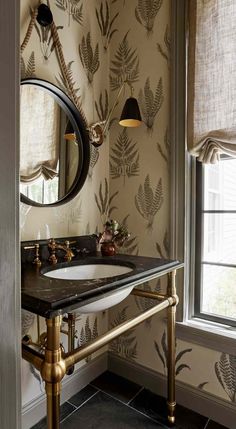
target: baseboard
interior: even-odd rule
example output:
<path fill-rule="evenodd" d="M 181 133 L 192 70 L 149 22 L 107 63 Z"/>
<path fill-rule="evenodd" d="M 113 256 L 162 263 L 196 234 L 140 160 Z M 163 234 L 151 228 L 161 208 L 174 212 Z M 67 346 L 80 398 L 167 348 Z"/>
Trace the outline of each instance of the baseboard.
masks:
<path fill-rule="evenodd" d="M 107 370 L 107 352 L 106 352 L 92 360 L 82 367 L 77 370 L 70 376 L 65 379 L 63 383 L 61 398 L 61 403 L 63 403 L 68 400 L 68 399 L 87 385 L 93 380 L 105 371 Z M 46 398 L 44 393 L 41 396 L 24 406 L 22 410 L 22 429 L 29 429 L 46 415 Z"/>
<path fill-rule="evenodd" d="M 163 375 L 141 365 L 127 360 L 110 353 L 105 352 L 78 370 L 64 381 L 61 398 L 61 403 L 66 401 L 102 373 L 108 369 L 115 373 L 141 385 L 155 393 L 166 397 L 166 377 Z M 231 429 L 235 429 L 236 413 L 236 407 L 231 403 L 214 395 L 198 389 L 177 380 L 176 383 L 176 395 L 177 403 L 201 414 Z M 46 408 L 46 399 L 44 393 L 40 397 L 24 406 L 22 412 L 22 429 L 29 429 L 41 419 L 45 416 Z"/>
<path fill-rule="evenodd" d="M 201 414 L 231 429 L 235 429 L 236 425 L 236 406 L 229 402 L 214 395 L 177 380 L 176 383 L 176 395 L 177 403 L 183 406 Z M 108 354 L 108 369 L 115 373 L 141 385 L 155 393 L 166 397 L 166 377 L 163 375 L 145 367 L 135 362 L 132 362 L 111 353 Z"/>

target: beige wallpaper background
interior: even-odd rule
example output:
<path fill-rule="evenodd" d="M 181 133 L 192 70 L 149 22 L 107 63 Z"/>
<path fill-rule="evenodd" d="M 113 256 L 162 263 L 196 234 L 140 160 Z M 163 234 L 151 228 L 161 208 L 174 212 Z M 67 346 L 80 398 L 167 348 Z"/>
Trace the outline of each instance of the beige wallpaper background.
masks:
<path fill-rule="evenodd" d="M 121 83 L 126 79 L 134 86 L 134 95 L 138 98 L 144 123 L 137 129 L 123 129 L 116 121 L 112 121 L 109 135 L 103 145 L 97 150 L 93 150 L 90 172 L 83 189 L 73 201 L 59 208 L 31 208 L 21 204 L 21 240 L 41 238 L 46 238 L 47 224 L 51 235 L 55 237 L 91 233 L 100 228 L 109 212 L 100 210 L 95 198 L 99 201 L 99 189 L 103 199 L 107 194 L 107 185 L 111 202 L 111 217 L 127 224 L 131 237 L 121 251 L 142 255 L 168 257 L 169 241 L 170 185 L 169 181 L 170 159 L 170 142 L 169 138 L 170 110 L 170 0 L 155 0 L 147 2 L 143 0 L 77 1 L 82 14 L 73 17 L 64 6 L 72 6 L 73 1 L 51 0 L 50 4 L 56 25 L 63 27 L 58 29 L 67 63 L 71 62 L 71 70 L 80 94 L 88 122 L 92 123 L 101 118 L 101 105 L 104 111 L 106 95 L 109 95 L 109 107 L 113 103 Z M 177 340 L 178 360 L 176 364 L 176 373 L 179 380 L 231 401 L 235 401 L 236 385 L 236 357 L 224 354 Z M 113 352 L 161 373 L 166 373 L 166 346 L 164 314 L 153 318 L 114 342 L 110 347 Z M 77 328 L 80 344 L 94 332 L 100 335 L 109 325 L 113 326 L 150 305 L 147 301 L 131 297 L 109 311 L 109 321 L 107 312 L 80 318 Z M 60 72 L 54 51 L 46 60 L 43 55 L 38 33 L 34 29 L 32 37 L 23 55 L 24 71 L 58 84 Z M 23 361 L 23 405 L 28 404 L 43 393 L 39 376 L 27 363 Z M 98 43 L 99 55 L 99 67 L 92 76 L 82 63 L 78 50 L 84 36 L 87 41 L 89 32 L 93 51 Z M 38 5 L 35 1 L 21 0 L 21 35 L 22 41 L 29 21 L 29 8 Z M 23 316 L 23 332 L 36 331 L 31 316 Z M 109 32 L 101 26 L 101 13 L 107 14 L 113 22 Z M 123 102 L 130 92 L 127 87 L 113 115 L 118 120 Z M 160 289 L 166 285 L 155 282 L 142 287 Z"/>

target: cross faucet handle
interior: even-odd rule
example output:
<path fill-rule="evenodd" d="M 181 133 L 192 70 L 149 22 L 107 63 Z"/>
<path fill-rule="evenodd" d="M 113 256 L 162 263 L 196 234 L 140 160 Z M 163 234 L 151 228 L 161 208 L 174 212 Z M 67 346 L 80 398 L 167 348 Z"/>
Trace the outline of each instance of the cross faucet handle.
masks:
<path fill-rule="evenodd" d="M 33 261 L 33 265 L 34 264 L 38 266 L 41 266 L 41 261 L 39 255 L 39 245 L 40 244 L 36 243 L 35 244 L 27 246 L 24 247 L 25 250 L 28 250 L 35 249 L 35 256 Z"/>
<path fill-rule="evenodd" d="M 50 253 L 49 259 L 48 259 L 51 264 L 56 264 L 57 262 L 57 258 L 55 252 L 56 254 L 56 243 L 54 239 L 52 237 L 49 241 L 48 246 Z"/>

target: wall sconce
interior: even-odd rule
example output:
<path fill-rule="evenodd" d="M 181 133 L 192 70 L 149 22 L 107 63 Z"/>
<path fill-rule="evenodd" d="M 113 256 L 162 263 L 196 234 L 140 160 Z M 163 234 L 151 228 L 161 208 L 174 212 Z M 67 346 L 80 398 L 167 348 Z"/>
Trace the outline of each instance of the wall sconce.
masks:
<path fill-rule="evenodd" d="M 133 88 L 129 81 L 125 80 L 121 85 L 112 107 L 105 121 L 95 123 L 87 127 L 89 134 L 90 143 L 96 147 L 100 146 L 103 142 L 105 138 L 109 125 L 111 117 L 116 106 L 120 98 L 122 91 L 127 83 L 130 88 L 131 92 L 131 96 L 127 99 L 123 108 L 119 122 L 120 125 L 126 127 L 137 127 L 141 125 L 142 121 L 140 112 L 137 100 L 133 96 Z M 46 27 L 53 23 L 53 16 L 49 6 L 42 2 L 37 9 L 36 20 L 41 26 Z M 71 124 L 68 122 L 65 132 L 64 136 L 66 140 L 76 141 L 76 137 L 73 129 Z"/>
<path fill-rule="evenodd" d="M 111 109 L 105 121 L 95 123 L 88 127 L 89 135 L 90 140 L 93 145 L 97 147 L 101 145 L 105 139 L 106 133 L 108 129 L 110 120 L 115 108 L 117 105 L 121 95 L 122 91 L 126 84 L 130 87 L 131 95 L 126 101 L 121 114 L 119 122 L 120 125 L 126 127 L 137 127 L 141 125 L 142 121 L 140 111 L 138 104 L 137 99 L 133 97 L 134 90 L 132 86 L 129 81 L 124 81 L 121 86 L 116 97 Z"/>
<path fill-rule="evenodd" d="M 68 120 L 65 131 L 64 136 L 65 140 L 72 141 L 76 142 L 76 137 L 75 132 L 72 125 L 70 121 Z"/>

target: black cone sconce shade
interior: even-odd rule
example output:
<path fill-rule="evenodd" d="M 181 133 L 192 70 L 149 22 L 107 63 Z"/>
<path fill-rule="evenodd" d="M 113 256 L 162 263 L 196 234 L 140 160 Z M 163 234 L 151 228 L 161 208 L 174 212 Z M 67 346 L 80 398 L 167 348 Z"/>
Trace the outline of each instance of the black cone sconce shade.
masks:
<path fill-rule="evenodd" d="M 119 124 L 125 127 L 137 127 L 141 125 L 142 121 L 139 107 L 136 98 L 132 97 L 131 97 L 126 100 L 120 119 Z"/>
<path fill-rule="evenodd" d="M 53 16 L 51 11 L 49 7 L 45 4 L 40 4 L 38 8 L 37 20 L 40 25 L 44 27 L 48 26 L 49 25 L 53 22 Z"/>

